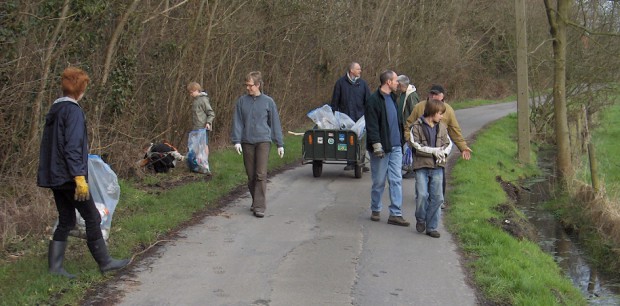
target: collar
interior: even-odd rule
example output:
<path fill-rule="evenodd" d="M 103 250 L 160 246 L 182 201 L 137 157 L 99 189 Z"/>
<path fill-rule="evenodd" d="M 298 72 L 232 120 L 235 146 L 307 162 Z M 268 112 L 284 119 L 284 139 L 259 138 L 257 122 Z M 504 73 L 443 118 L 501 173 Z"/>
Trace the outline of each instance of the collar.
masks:
<path fill-rule="evenodd" d="M 74 103 L 79 106 L 78 101 L 70 97 L 66 96 L 64 97 L 59 98 L 52 103 L 54 104 L 67 101 L 70 102 Z"/>

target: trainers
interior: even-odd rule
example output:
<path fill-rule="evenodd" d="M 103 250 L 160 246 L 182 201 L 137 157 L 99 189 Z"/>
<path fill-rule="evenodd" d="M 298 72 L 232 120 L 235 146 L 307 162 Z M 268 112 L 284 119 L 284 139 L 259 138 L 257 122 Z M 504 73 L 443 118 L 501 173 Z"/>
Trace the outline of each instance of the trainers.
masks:
<path fill-rule="evenodd" d="M 264 212 L 254 211 L 254 216 L 258 218 L 263 218 L 264 216 Z"/>
<path fill-rule="evenodd" d="M 380 221 L 380 212 L 376 211 L 372 211 L 370 219 L 373 221 Z"/>
<path fill-rule="evenodd" d="M 252 205 L 250 208 L 250 211 L 254 212 L 254 208 Z"/>
<path fill-rule="evenodd" d="M 408 227 L 410 224 L 409 222 L 405 220 L 402 216 L 390 216 L 388 219 L 387 223 L 390 224 L 395 225 Z"/>
<path fill-rule="evenodd" d="M 345 171 L 354 170 L 355 166 L 356 165 L 348 165 L 344 167 L 344 169 Z"/>
<path fill-rule="evenodd" d="M 438 238 L 440 237 L 440 233 L 437 231 L 429 231 L 431 232 L 427 232 L 426 235 L 427 235 L 434 238 Z"/>
<path fill-rule="evenodd" d="M 364 171 L 362 172 L 369 172 L 370 170 L 370 168 L 366 166 L 363 166 L 362 170 Z"/>
<path fill-rule="evenodd" d="M 416 231 L 420 233 L 424 232 L 426 229 L 425 223 L 423 222 L 416 222 Z"/>

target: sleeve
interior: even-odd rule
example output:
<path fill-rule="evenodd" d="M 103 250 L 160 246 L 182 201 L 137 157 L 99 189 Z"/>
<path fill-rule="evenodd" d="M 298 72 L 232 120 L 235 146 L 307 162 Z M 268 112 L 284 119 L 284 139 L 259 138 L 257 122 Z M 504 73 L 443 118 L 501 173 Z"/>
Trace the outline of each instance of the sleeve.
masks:
<path fill-rule="evenodd" d="M 433 152 L 437 151 L 438 148 L 434 148 L 427 146 L 423 145 L 419 140 L 422 139 L 421 134 L 422 133 L 420 129 L 421 128 L 416 128 L 416 126 L 411 127 L 410 137 L 412 145 L 412 146 L 415 150 L 415 154 L 416 156 L 425 157 L 431 157 L 433 153 Z"/>
<path fill-rule="evenodd" d="M 210 124 L 212 124 L 215 117 L 215 113 L 212 108 L 210 104 L 210 101 L 208 97 L 205 97 L 204 110 L 204 111 L 206 115 L 206 122 Z"/>
<path fill-rule="evenodd" d="M 419 103 L 414 106 L 414 107 L 411 113 L 407 119 L 406 118 L 405 127 L 405 140 L 410 143 L 410 134 L 409 132 L 414 122 L 421 116 L 422 116 L 424 107 L 423 103 Z"/>
<path fill-rule="evenodd" d="M 379 120 L 377 112 L 374 108 L 370 98 L 366 100 L 365 107 L 365 121 L 366 125 L 367 145 L 371 146 L 376 143 L 381 143 L 379 128 Z"/>
<path fill-rule="evenodd" d="M 446 154 L 449 155 L 451 152 L 453 145 L 453 143 L 451 139 L 447 133 L 447 128 L 445 124 L 441 123 L 440 122 L 440 126 L 445 132 L 445 137 L 442 137 L 441 142 L 441 147 Z"/>
<path fill-rule="evenodd" d="M 64 128 L 65 142 L 63 148 L 64 152 L 63 153 L 69 174 L 73 177 L 78 176 L 86 176 L 88 161 L 84 159 L 84 143 L 88 140 L 85 139 L 86 131 L 85 115 L 80 107 L 71 105 L 66 107 L 68 111 L 64 119 Z"/>
<path fill-rule="evenodd" d="M 457 120 L 454 110 L 450 106 L 450 111 L 445 112 L 449 113 L 446 119 L 447 129 L 448 134 L 452 140 L 456 145 L 461 152 L 467 150 L 468 148 L 467 144 L 462 135 L 461 129 Z M 446 106 L 449 107 L 448 103 Z"/>
<path fill-rule="evenodd" d="M 335 83 L 334 87 L 331 104 L 332 111 L 340 111 L 340 105 L 341 93 L 340 80 L 339 80 Z"/>
<path fill-rule="evenodd" d="M 241 98 L 239 98 L 236 104 L 235 110 L 233 116 L 231 134 L 231 142 L 234 144 L 240 144 L 241 142 L 241 137 L 244 126 L 243 118 L 242 115 L 241 102 Z"/>
<path fill-rule="evenodd" d="M 270 114 L 269 122 L 271 129 L 271 135 L 272 141 L 276 143 L 277 147 L 284 147 L 283 137 L 282 132 L 281 124 L 278 111 L 276 105 L 274 101 L 271 101 L 270 106 L 270 110 L 269 114 Z"/>

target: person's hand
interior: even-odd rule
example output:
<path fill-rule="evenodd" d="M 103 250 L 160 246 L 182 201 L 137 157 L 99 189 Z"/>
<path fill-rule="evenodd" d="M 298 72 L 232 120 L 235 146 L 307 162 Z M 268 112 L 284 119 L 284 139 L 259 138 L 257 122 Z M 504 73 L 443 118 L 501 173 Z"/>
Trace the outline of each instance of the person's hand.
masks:
<path fill-rule="evenodd" d="M 76 186 L 74 198 L 76 201 L 80 201 L 80 202 L 88 200 L 90 198 L 88 184 L 86 183 L 85 176 L 77 176 L 74 178 L 76 185 Z"/>
<path fill-rule="evenodd" d="M 380 143 L 375 143 L 372 145 L 373 149 L 373 154 L 375 157 L 382 158 L 385 156 L 385 153 L 383 149 L 382 148 L 382 144 Z"/>
<path fill-rule="evenodd" d="M 207 130 L 211 130 L 211 123 L 206 123 L 205 126 L 206 131 Z"/>
<path fill-rule="evenodd" d="M 471 158 L 471 153 L 473 152 L 468 146 L 468 148 L 461 152 L 461 154 L 462 158 L 466 160 L 470 160 Z"/>
<path fill-rule="evenodd" d="M 235 144 L 234 146 L 238 154 L 241 155 L 242 153 L 242 148 L 241 144 Z"/>
<path fill-rule="evenodd" d="M 282 147 L 278 147 L 277 150 L 278 154 L 280 158 L 283 158 L 284 154 L 284 148 Z"/>

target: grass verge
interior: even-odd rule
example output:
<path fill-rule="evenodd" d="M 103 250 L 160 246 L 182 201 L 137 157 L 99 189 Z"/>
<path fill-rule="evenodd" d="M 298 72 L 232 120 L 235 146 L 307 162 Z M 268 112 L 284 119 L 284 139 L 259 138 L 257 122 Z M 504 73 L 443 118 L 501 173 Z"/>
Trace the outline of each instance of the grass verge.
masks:
<path fill-rule="evenodd" d="M 509 201 L 500 183 L 495 180 L 500 175 L 503 181 L 514 182 L 526 177 L 536 175 L 539 171 L 534 165 L 526 166 L 518 163 L 516 142 L 517 118 L 514 114 L 499 121 L 478 135 L 472 148 L 476 155 L 469 161 L 458 160 L 451 173 L 451 186 L 455 186 L 448 193 L 449 210 L 446 215 L 446 224 L 457 237 L 465 254 L 475 282 L 489 302 L 504 305 L 586 305 L 582 295 L 563 274 L 551 256 L 543 252 L 535 243 L 525 239 L 516 239 L 489 221 L 504 217 L 498 208 Z"/>
<path fill-rule="evenodd" d="M 234 150 L 227 149 L 210 153 L 210 165 L 214 175 L 209 181 L 202 180 L 202 175 L 195 174 L 200 178 L 193 182 L 176 187 L 155 192 L 139 189 L 136 182 L 120 180 L 121 190 L 121 199 L 115 212 L 110 242 L 110 254 L 118 258 L 127 258 L 147 248 L 176 230 L 195 216 L 216 208 L 223 198 L 230 194 L 234 189 L 245 184 L 246 177 L 242 159 Z M 91 289 L 113 277 L 109 275 L 103 276 L 99 274 L 96 264 L 89 253 L 84 240 L 70 237 L 64 266 L 69 272 L 79 274 L 75 281 L 47 274 L 47 237 L 39 237 L 30 241 L 24 241 L 23 249 L 28 251 L 15 260 L 0 262 L 0 305 L 77 305 L 84 297 L 86 290 Z M 299 161 L 301 156 L 301 136 L 285 135 L 285 156 L 281 160 L 277 154 L 273 145 L 269 163 L 270 172 Z M 145 180 L 153 185 L 168 178 L 160 174 Z"/>

